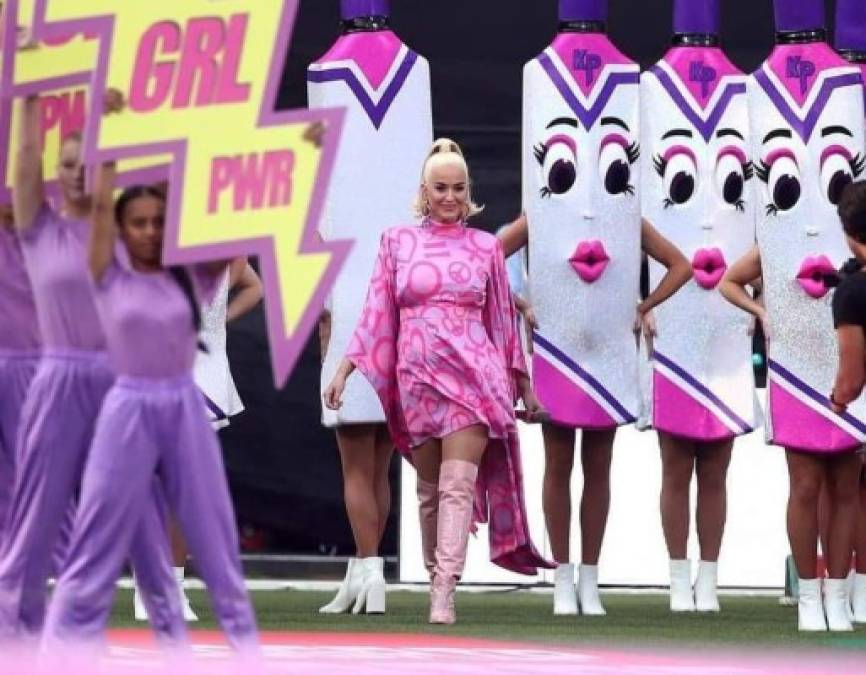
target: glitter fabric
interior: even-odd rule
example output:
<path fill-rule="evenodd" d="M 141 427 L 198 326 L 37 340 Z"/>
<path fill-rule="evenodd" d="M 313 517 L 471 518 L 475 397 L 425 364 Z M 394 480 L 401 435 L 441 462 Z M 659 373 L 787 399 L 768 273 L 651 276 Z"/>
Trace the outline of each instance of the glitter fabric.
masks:
<path fill-rule="evenodd" d="M 226 320 L 229 290 L 229 273 L 225 272 L 213 302 L 202 307 L 202 328 L 199 336 L 208 351 L 198 350 L 194 368 L 194 377 L 196 384 L 208 400 L 208 414 L 212 422 L 218 427 L 226 426 L 229 418 L 242 412 L 244 408 L 232 377 L 226 350 L 227 337 Z"/>
<path fill-rule="evenodd" d="M 610 428 L 635 421 L 639 406 L 637 348 L 632 330 L 639 290 L 640 253 L 639 152 L 639 69 L 602 34 L 561 33 L 550 47 L 524 67 L 523 159 L 523 202 L 529 221 L 529 287 L 539 327 L 534 339 L 533 382 L 538 397 L 556 423 L 577 428 Z"/>
<path fill-rule="evenodd" d="M 771 335 L 769 358 L 770 380 L 770 412 L 769 439 L 780 445 L 819 452 L 854 448 L 866 438 L 866 405 L 860 398 L 843 417 L 830 411 L 828 399 L 838 363 L 837 345 L 832 326 L 831 295 L 823 278 L 849 256 L 833 200 L 838 200 L 838 184 L 861 175 L 864 143 L 864 107 L 860 72 L 841 59 L 824 42 L 802 45 L 779 45 L 751 79 L 749 86 L 754 153 L 761 181 L 757 234 L 760 247 Z"/>
<path fill-rule="evenodd" d="M 755 234 L 756 181 L 751 162 L 746 78 L 717 47 L 679 47 L 671 49 L 659 63 L 642 75 L 642 86 L 643 212 L 645 217 L 693 263 L 694 279 L 655 311 L 658 333 L 654 343 L 653 375 L 646 402 L 651 412 L 646 421 L 659 430 L 695 440 L 721 440 L 754 430 L 759 418 L 752 363 L 748 315 L 724 301 L 717 288 L 726 269 L 753 247 Z M 651 284 L 658 284 L 665 272 L 664 266 L 651 262 Z"/>
<path fill-rule="evenodd" d="M 330 342 L 321 374 L 322 389 L 330 383 L 345 352 L 351 335 L 360 316 L 381 233 L 390 227 L 412 221 L 412 204 L 417 192 L 422 164 L 432 143 L 432 112 L 429 65 L 424 59 L 410 50 L 389 30 L 342 35 L 326 55 L 310 66 L 308 77 L 309 104 L 311 108 L 344 107 L 347 114 L 320 229 L 325 240 L 353 239 L 354 246 L 339 275 L 329 300 L 332 321 Z M 347 386 L 341 411 L 322 408 L 323 423 L 330 427 L 345 424 L 384 421 L 384 414 L 376 394 L 364 378 L 352 378 Z"/>

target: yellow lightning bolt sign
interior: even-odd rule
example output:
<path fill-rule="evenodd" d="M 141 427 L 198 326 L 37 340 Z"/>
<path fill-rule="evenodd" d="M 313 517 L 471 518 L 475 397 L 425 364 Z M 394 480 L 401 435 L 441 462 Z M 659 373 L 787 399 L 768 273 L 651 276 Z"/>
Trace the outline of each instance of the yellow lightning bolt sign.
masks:
<path fill-rule="evenodd" d="M 261 264 L 274 375 L 277 386 L 284 384 L 312 328 L 348 250 L 348 243 L 320 243 L 315 233 L 342 123 L 342 111 L 273 111 L 298 0 L 146 0 L 23 0 L 8 0 L 4 31 L 7 37 L 24 16 L 32 16 L 32 31 L 39 48 L 15 51 L 9 39 L 4 40 L 3 59 L 15 65 L 3 68 L 2 89 L 13 96 L 76 85 L 86 71 L 89 89 L 85 136 L 85 159 L 90 165 L 111 158 L 134 166 L 136 178 L 158 179 L 168 174 L 170 189 L 164 258 L 167 265 L 257 255 Z M 102 117 L 100 101 L 108 88 L 122 91 L 127 103 L 124 113 Z M 324 121 L 328 130 L 322 150 L 304 139 L 304 133 L 313 121 Z M 168 169 L 148 171 L 168 162 Z"/>

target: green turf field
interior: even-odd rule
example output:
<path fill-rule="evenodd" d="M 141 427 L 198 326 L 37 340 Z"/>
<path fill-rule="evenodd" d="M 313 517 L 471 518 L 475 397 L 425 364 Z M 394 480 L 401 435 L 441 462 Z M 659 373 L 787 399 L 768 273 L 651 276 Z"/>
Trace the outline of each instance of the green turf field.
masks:
<path fill-rule="evenodd" d="M 790 648 L 823 646 L 866 651 L 866 626 L 861 626 L 853 633 L 799 634 L 796 628 L 796 608 L 779 606 L 775 597 L 721 597 L 722 613 L 718 615 L 673 615 L 669 612 L 667 595 L 603 595 L 608 616 L 602 618 L 552 617 L 550 595 L 513 591 L 457 594 L 459 624 L 453 627 L 431 627 L 426 622 L 428 606 L 426 593 L 392 592 L 388 594 L 388 613 L 383 616 L 321 616 L 316 610 L 331 599 L 332 593 L 301 591 L 252 592 L 261 630 L 281 631 L 435 633 L 504 640 L 581 645 L 605 643 L 631 647 L 674 646 L 730 647 L 734 645 Z M 112 623 L 114 627 L 142 626 L 132 621 L 132 592 L 121 590 L 118 595 Z M 202 620 L 195 628 L 215 628 L 215 623 L 204 591 L 189 591 L 189 597 Z"/>

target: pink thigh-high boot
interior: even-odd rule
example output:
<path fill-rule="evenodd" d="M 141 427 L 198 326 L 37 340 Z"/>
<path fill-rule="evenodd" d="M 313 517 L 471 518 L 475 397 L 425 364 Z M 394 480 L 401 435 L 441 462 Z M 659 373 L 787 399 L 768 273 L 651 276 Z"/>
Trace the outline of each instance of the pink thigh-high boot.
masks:
<path fill-rule="evenodd" d="M 437 541 L 435 556 L 436 562 L 431 587 L 430 624 L 452 624 L 456 622 L 454 603 L 454 591 L 464 569 L 472 516 L 478 467 L 472 463 L 460 460 L 447 460 L 442 463 L 440 472 Z"/>
<path fill-rule="evenodd" d="M 435 483 L 427 482 L 418 477 L 416 489 L 419 505 L 419 517 L 424 564 L 432 581 L 436 562 L 437 527 L 439 503 L 439 486 Z"/>

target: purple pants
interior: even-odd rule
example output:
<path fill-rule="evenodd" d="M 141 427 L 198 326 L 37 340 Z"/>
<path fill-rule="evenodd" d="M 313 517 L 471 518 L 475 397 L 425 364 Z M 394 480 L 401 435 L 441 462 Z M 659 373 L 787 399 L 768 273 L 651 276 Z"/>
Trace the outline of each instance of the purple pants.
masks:
<path fill-rule="evenodd" d="M 11 500 L 15 473 L 19 422 L 26 394 L 37 369 L 39 354 L 28 352 L 17 352 L 0 350 L 0 548 L 2 544 L 6 518 Z"/>
<path fill-rule="evenodd" d="M 25 400 L 20 422 L 18 463 L 12 501 L 7 522 L 7 535 L 0 551 L 0 640 L 35 638 L 40 632 L 45 618 L 46 582 L 52 568 L 52 557 L 63 522 L 69 511 L 80 483 L 100 406 L 114 378 L 104 354 L 50 351 L 42 358 Z M 185 643 L 186 631 L 171 563 L 165 523 L 165 510 L 157 493 L 130 530 L 137 530 L 133 563 L 153 626 L 162 642 Z M 152 485 L 152 474 L 147 474 L 148 485 Z"/>
<path fill-rule="evenodd" d="M 214 609 L 230 643 L 241 652 L 257 651 L 258 639 L 255 620 L 241 569 L 236 524 L 223 467 L 218 440 L 207 419 L 202 398 L 189 375 L 171 379 L 119 378 L 108 394 L 100 414 L 86 470 L 66 567 L 58 582 L 47 619 L 43 648 L 49 650 L 61 643 L 100 641 L 108 621 L 115 585 L 134 538 L 128 523 L 139 521 L 147 511 L 152 477 L 158 474 L 170 509 L 181 527 L 197 567 L 210 592 Z"/>

